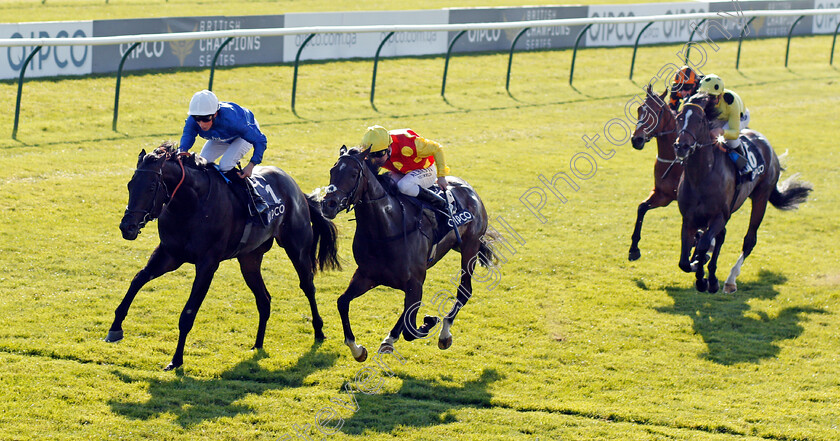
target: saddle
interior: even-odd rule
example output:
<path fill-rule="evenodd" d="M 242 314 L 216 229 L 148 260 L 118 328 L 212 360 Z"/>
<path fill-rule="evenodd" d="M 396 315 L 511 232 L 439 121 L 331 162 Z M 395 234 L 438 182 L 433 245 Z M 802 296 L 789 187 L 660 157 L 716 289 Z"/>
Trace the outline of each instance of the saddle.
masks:
<path fill-rule="evenodd" d="M 436 184 L 428 189 L 449 202 L 449 211 L 452 213 L 444 213 L 433 208 L 424 202 L 420 201 L 415 198 L 411 198 L 422 206 L 425 212 L 432 214 L 435 223 L 434 234 L 432 239 L 435 244 L 439 243 L 454 227 L 464 225 L 470 222 L 474 219 L 474 215 L 463 207 L 457 199 L 453 197 L 448 197 L 445 191 Z"/>

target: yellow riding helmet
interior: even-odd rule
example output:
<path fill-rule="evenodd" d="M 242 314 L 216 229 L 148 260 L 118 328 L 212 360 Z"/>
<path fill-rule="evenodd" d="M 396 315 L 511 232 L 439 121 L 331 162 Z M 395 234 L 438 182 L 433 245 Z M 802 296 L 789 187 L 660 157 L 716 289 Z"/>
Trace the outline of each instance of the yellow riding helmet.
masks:
<path fill-rule="evenodd" d="M 370 147 L 372 153 L 387 149 L 391 143 L 391 138 L 387 130 L 383 126 L 375 125 L 368 128 L 362 139 L 360 146 L 364 148 Z"/>
<path fill-rule="evenodd" d="M 724 91 L 724 84 L 722 79 L 716 75 L 712 74 L 708 74 L 700 81 L 700 85 L 698 89 L 699 92 L 705 92 L 711 95 L 721 95 Z"/>

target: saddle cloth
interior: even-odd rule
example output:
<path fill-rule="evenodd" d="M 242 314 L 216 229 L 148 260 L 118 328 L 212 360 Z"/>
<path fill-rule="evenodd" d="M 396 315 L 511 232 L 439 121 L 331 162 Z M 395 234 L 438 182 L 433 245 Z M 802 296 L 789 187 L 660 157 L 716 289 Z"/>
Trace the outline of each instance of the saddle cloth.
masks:
<path fill-rule="evenodd" d="M 249 178 L 251 183 L 258 193 L 268 205 L 267 209 L 263 211 L 260 215 L 263 225 L 268 225 L 277 218 L 281 218 L 285 212 L 285 205 L 275 190 L 271 186 L 266 179 L 259 175 L 254 174 Z"/>
<path fill-rule="evenodd" d="M 752 180 L 763 174 L 766 168 L 765 165 L 765 161 L 763 156 L 758 148 L 747 136 L 741 135 L 739 138 L 749 165 L 752 170 Z"/>

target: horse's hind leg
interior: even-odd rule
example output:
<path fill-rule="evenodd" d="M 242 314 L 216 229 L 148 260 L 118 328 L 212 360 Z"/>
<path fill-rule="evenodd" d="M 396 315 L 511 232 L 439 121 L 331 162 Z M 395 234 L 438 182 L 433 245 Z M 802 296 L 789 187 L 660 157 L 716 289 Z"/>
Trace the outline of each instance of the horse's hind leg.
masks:
<path fill-rule="evenodd" d="M 311 234 L 307 237 L 299 233 L 297 235 L 287 234 L 283 238 L 290 237 L 287 243 L 280 243 L 284 248 L 296 271 L 299 279 L 299 286 L 304 293 L 309 303 L 312 317 L 312 324 L 316 341 L 322 341 L 326 338 L 322 331 L 323 325 L 323 321 L 319 313 L 316 300 L 316 288 L 314 284 L 314 263 L 311 259 L 311 247 L 314 246 Z M 307 241 L 309 245 L 304 246 Z"/>
<path fill-rule="evenodd" d="M 261 265 L 263 258 L 263 252 L 254 252 L 244 255 L 239 255 L 238 260 L 240 265 L 240 269 L 247 285 L 254 294 L 259 315 L 259 323 L 255 342 L 252 349 L 261 349 L 263 346 L 266 327 L 270 315 L 271 297 L 265 285 L 261 272 Z"/>
<path fill-rule="evenodd" d="M 448 349 L 452 343 L 452 336 L 450 329 L 460 309 L 463 308 L 472 296 L 472 287 L 471 282 L 473 274 L 478 258 L 478 251 L 481 243 L 476 240 L 476 244 L 472 244 L 462 247 L 461 264 L 461 276 L 455 303 L 444 318 L 439 336 L 438 347 L 443 350 Z"/>
<path fill-rule="evenodd" d="M 744 240 L 742 248 L 742 253 L 739 257 L 736 263 L 731 270 L 730 274 L 726 280 L 724 286 L 724 292 L 728 294 L 734 293 L 737 289 L 736 279 L 746 258 L 750 255 L 757 242 L 757 231 L 763 219 L 766 209 L 769 196 L 751 200 L 752 204 L 749 228 Z"/>
<path fill-rule="evenodd" d="M 136 274 L 131 283 L 122 301 L 115 311 L 115 318 L 105 339 L 106 342 L 115 342 L 120 341 L 123 337 L 122 323 L 138 291 L 148 282 L 166 273 L 174 270 L 180 267 L 183 262 L 175 259 L 159 247 L 154 250 L 145 267 Z"/>

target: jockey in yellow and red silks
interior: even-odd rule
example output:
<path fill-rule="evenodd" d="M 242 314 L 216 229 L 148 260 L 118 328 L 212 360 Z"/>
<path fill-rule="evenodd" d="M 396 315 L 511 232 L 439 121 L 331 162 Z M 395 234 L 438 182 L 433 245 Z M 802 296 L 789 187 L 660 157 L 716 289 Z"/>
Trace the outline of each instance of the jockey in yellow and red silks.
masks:
<path fill-rule="evenodd" d="M 368 128 L 359 146 L 363 149 L 371 148 L 368 156 L 373 164 L 389 170 L 391 177 L 396 183 L 401 193 L 417 198 L 435 207 L 445 211 L 448 205 L 444 199 L 427 189 L 436 183 L 446 191 L 447 185 L 445 177 L 449 174 L 449 168 L 446 164 L 443 149 L 440 144 L 434 141 L 425 139 L 410 129 L 401 129 L 389 131 L 380 125 L 376 125 Z"/>

